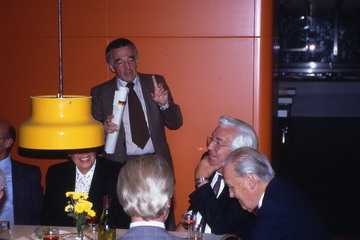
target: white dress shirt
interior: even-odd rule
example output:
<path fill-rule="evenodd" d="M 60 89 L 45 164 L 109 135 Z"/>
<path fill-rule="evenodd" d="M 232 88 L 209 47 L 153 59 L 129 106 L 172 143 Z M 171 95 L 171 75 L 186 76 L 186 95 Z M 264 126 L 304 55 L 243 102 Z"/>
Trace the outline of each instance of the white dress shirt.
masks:
<path fill-rule="evenodd" d="M 152 226 L 159 227 L 165 229 L 165 226 L 163 222 L 155 221 L 137 221 L 135 222 L 131 222 L 130 224 L 130 228 L 141 226 Z"/>
<path fill-rule="evenodd" d="M 11 164 L 10 155 L 8 157 L 2 160 L 0 160 L 0 168 L 3 172 L 5 176 L 6 180 L 7 188 L 5 192 L 3 193 L 5 193 L 0 205 L 0 219 L 3 220 L 9 220 L 11 225 L 14 225 L 14 215 L 13 198 L 13 194 L 12 173 L 12 168 Z"/>
<path fill-rule="evenodd" d="M 126 104 L 124 110 L 122 119 L 125 131 L 126 147 L 127 151 L 127 155 L 138 155 L 154 153 L 155 151 L 151 137 L 150 135 L 150 137 L 144 148 L 144 149 L 139 148 L 136 144 L 132 142 L 131 130 L 130 128 L 129 111 L 128 104 Z M 135 88 L 133 88 L 137 95 L 141 103 L 145 118 L 148 128 L 149 128 L 146 105 L 144 101 L 144 99 L 138 75 L 137 75 L 135 79 L 134 81 L 133 79 L 134 87 Z M 126 87 L 127 84 L 128 83 L 118 78 L 117 79 L 117 84 L 118 88 L 121 87 Z"/>
<path fill-rule="evenodd" d="M 93 165 L 89 171 L 85 174 L 82 174 L 78 168 L 77 166 L 76 168 L 75 189 L 75 192 L 81 193 L 85 193 L 89 194 L 90 189 L 96 165 L 96 159 Z"/>

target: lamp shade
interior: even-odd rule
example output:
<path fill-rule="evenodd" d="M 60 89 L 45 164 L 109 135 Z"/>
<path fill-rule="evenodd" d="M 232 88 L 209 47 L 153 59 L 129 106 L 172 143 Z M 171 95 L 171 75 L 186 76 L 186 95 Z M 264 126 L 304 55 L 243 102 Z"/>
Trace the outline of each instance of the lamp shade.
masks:
<path fill-rule="evenodd" d="M 90 111 L 91 107 L 91 97 L 85 96 L 69 95 L 65 95 L 60 98 L 54 95 L 39 96 L 31 97 L 31 106 L 32 114 L 31 118 L 20 125 L 19 134 L 19 146 L 23 148 L 45 150 L 60 150 L 94 148 L 104 145 L 104 133 L 102 124 L 94 119 L 91 115 Z"/>

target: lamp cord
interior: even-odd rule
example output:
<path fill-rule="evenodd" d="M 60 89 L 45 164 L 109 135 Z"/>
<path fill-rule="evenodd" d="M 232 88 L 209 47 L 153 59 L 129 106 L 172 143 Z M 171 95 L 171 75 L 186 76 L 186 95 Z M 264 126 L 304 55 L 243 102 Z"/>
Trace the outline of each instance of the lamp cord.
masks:
<path fill-rule="evenodd" d="M 62 28 L 61 9 L 61 0 L 58 0 L 58 33 L 59 51 L 59 91 L 58 98 L 62 98 L 63 92 L 63 74 L 62 55 Z"/>

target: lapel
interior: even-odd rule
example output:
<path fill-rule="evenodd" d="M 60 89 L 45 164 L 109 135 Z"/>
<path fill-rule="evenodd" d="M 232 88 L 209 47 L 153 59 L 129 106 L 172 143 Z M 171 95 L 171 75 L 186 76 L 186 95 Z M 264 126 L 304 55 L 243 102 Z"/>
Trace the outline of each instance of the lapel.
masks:
<path fill-rule="evenodd" d="M 104 99 L 104 103 L 103 107 L 107 107 L 110 109 L 107 109 L 106 114 L 107 115 L 112 114 L 113 108 L 114 94 L 116 90 L 118 90 L 116 77 L 114 77 L 114 78 L 110 80 L 110 83 L 106 89 L 103 94 L 105 95 Z M 107 97 L 108 96 L 110 97 Z"/>
<path fill-rule="evenodd" d="M 152 124 L 150 124 L 154 121 L 152 117 L 155 113 L 153 107 L 154 107 L 153 102 L 151 97 L 151 93 L 152 93 L 154 88 L 153 85 L 150 75 L 146 75 L 139 73 L 138 72 L 139 78 L 139 80 L 141 85 L 143 96 L 147 111 L 146 113 L 148 120 L 148 122 L 150 133 L 152 132 Z"/>
<path fill-rule="evenodd" d="M 13 194 L 14 217 L 14 219 L 22 218 L 21 214 L 16 214 L 18 213 L 20 209 L 17 209 L 16 206 L 23 206 L 23 202 L 25 201 L 24 196 L 25 196 L 27 191 L 26 186 L 26 181 L 24 177 L 23 176 L 23 170 L 19 165 L 17 162 L 12 159 L 11 160 L 12 174 Z"/>
<path fill-rule="evenodd" d="M 103 173 L 103 167 L 99 158 L 97 158 L 96 163 L 95 169 L 92 181 L 89 192 L 89 197 L 90 195 L 92 199 L 96 199 L 99 195 L 102 189 L 98 186 L 103 186 L 102 182 L 105 177 L 102 173 Z M 101 195 L 100 197 L 102 197 Z"/>
<path fill-rule="evenodd" d="M 70 170 L 68 174 L 70 174 L 66 176 L 68 177 L 64 177 L 63 181 L 67 183 L 65 184 L 63 185 L 68 187 L 65 189 L 65 191 L 73 191 L 75 190 L 76 172 L 76 166 L 72 160 L 69 160 Z"/>

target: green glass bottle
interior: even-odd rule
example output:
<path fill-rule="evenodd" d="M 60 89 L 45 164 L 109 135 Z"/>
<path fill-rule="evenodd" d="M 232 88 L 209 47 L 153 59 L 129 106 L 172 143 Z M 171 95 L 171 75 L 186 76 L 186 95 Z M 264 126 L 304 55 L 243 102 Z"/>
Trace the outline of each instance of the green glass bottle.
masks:
<path fill-rule="evenodd" d="M 114 225 L 111 219 L 110 209 L 111 197 L 109 196 L 104 196 L 103 201 L 103 210 L 100 219 L 99 223 L 99 227 L 98 240 L 115 240 L 116 238 L 116 230 Z"/>

